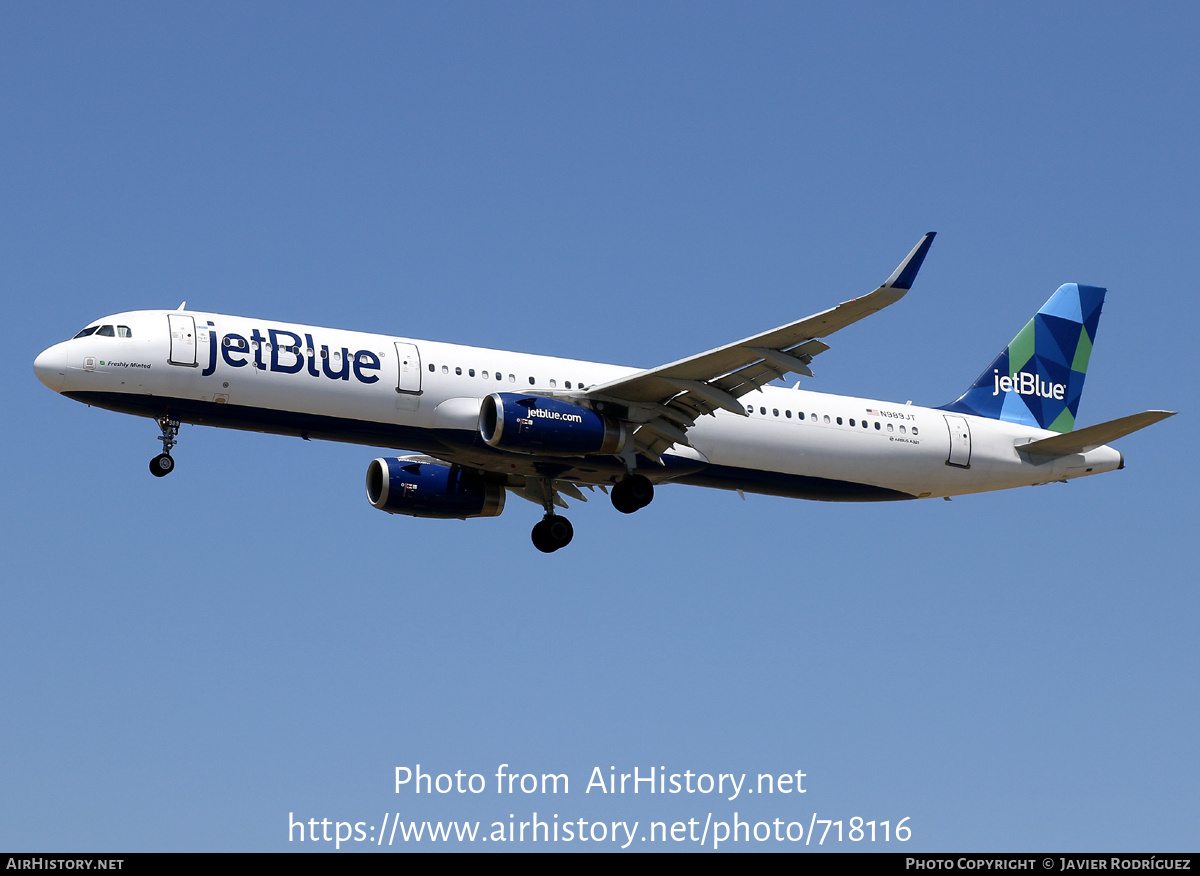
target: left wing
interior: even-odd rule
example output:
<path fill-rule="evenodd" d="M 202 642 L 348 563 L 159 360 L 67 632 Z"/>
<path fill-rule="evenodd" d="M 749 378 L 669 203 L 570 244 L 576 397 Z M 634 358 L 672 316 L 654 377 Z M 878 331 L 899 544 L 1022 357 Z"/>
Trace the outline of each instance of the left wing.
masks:
<path fill-rule="evenodd" d="M 747 415 L 738 398 L 790 372 L 812 377 L 809 366 L 814 356 L 830 348 L 821 339 L 898 301 L 909 290 L 936 234 L 931 231 L 924 236 L 883 285 L 868 294 L 806 318 L 713 350 L 599 385 L 581 394 L 599 410 L 612 405 L 627 409 L 626 421 L 638 424 L 634 437 L 637 451 L 660 462 L 662 453 L 675 443 L 690 446 L 685 432 L 699 417 L 722 409 L 741 416 Z"/>

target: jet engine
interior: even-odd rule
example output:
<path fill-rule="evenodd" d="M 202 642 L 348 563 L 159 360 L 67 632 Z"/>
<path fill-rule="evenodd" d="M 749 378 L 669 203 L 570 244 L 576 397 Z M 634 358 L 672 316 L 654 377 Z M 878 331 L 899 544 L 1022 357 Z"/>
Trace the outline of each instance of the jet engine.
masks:
<path fill-rule="evenodd" d="M 623 423 L 609 419 L 587 408 L 558 399 L 509 393 L 494 393 L 483 399 L 479 419 L 479 433 L 487 444 L 497 449 L 522 453 L 569 456 L 619 453 L 626 441 L 627 433 Z"/>
<path fill-rule="evenodd" d="M 450 518 L 489 517 L 498 516 L 503 510 L 506 492 L 502 483 L 491 479 L 478 471 L 444 463 L 425 457 L 377 458 L 370 463 L 366 477 L 367 498 L 374 507 L 389 513 L 429 518 Z"/>

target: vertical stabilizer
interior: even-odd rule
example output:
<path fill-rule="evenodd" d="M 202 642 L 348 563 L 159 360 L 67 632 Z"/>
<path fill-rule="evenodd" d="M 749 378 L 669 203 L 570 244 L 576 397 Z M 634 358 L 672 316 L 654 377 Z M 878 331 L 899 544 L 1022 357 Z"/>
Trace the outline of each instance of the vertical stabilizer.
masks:
<path fill-rule="evenodd" d="M 1067 284 L 1060 287 L 959 400 L 940 409 L 1018 423 L 1064 433 L 1073 429 L 1106 290 L 1102 288 L 1076 284 Z"/>

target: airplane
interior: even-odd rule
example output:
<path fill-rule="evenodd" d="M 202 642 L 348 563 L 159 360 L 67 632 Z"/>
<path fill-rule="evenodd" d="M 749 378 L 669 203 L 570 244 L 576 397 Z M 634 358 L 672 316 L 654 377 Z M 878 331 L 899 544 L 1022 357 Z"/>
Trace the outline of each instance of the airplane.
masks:
<path fill-rule="evenodd" d="M 366 491 L 371 506 L 390 513 L 435 519 L 499 516 L 509 494 L 531 500 L 545 512 L 531 532 L 535 548 L 548 554 L 569 544 L 573 535 L 564 497 L 587 501 L 581 488 L 607 491 L 616 510 L 630 515 L 651 503 L 656 486 L 678 483 L 812 500 L 871 501 L 941 498 L 1061 481 L 1125 467 L 1122 454 L 1107 443 L 1173 415 L 1156 409 L 1075 430 L 1075 420 L 1106 289 L 1078 284 L 1062 285 L 959 399 L 934 408 L 811 392 L 777 383 L 790 374 L 812 378 L 812 359 L 830 347 L 822 339 L 898 301 L 909 291 L 936 235 L 926 233 L 886 281 L 872 292 L 809 317 L 660 367 L 644 369 L 193 311 L 186 308 L 128 312 L 105 317 L 36 356 L 34 372 L 49 389 L 86 404 L 156 420 L 163 451 L 150 461 L 151 474 L 162 478 L 176 467 L 172 454 L 182 422 L 410 451 L 408 455 L 378 457 L 367 466 Z"/>

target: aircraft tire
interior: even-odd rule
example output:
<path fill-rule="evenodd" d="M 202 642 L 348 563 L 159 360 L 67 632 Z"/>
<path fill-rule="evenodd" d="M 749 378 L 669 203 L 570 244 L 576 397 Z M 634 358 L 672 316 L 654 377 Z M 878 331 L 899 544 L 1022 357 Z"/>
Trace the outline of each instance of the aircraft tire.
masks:
<path fill-rule="evenodd" d="M 157 477 L 163 477 L 171 473 L 174 469 L 175 465 L 173 459 L 169 454 L 164 453 L 155 457 L 150 461 L 149 468 L 151 473 Z"/>
<path fill-rule="evenodd" d="M 573 526 L 567 518 L 557 515 L 553 515 L 547 521 L 547 530 L 554 545 L 554 550 L 567 546 L 573 538 Z"/>
<path fill-rule="evenodd" d="M 551 553 L 569 544 L 573 537 L 573 528 L 570 522 L 564 517 L 557 515 L 549 515 L 534 526 L 531 535 L 531 539 L 535 547 L 543 553 Z"/>
<path fill-rule="evenodd" d="M 652 501 L 654 493 L 653 484 L 645 477 L 641 475 L 629 475 L 614 485 L 610 495 L 613 506 L 621 513 L 630 514 L 646 506 Z"/>
<path fill-rule="evenodd" d="M 654 488 L 652 482 L 644 476 L 635 474 L 627 477 L 625 481 L 628 485 L 630 495 L 636 503 L 639 509 L 647 506 L 652 502 L 654 495 Z"/>
<path fill-rule="evenodd" d="M 630 514 L 636 511 L 639 507 L 630 495 L 630 492 L 623 480 L 613 486 L 610 495 L 610 499 L 612 504 L 615 509 L 624 514 Z"/>

